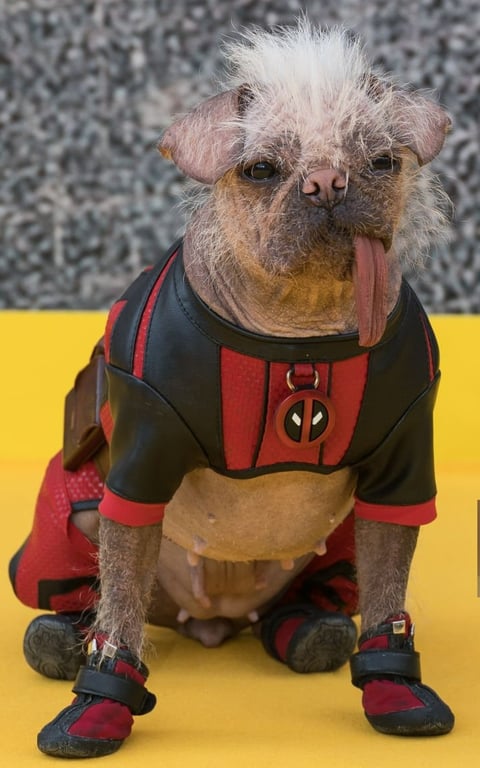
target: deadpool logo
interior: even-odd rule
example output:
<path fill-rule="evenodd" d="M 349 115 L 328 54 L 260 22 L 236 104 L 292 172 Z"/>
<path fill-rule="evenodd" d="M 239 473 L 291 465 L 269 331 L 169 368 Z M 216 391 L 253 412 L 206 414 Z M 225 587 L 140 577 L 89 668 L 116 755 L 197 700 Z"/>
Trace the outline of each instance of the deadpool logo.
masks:
<path fill-rule="evenodd" d="M 335 417 L 333 405 L 327 397 L 318 394 L 316 389 L 299 389 L 289 396 L 280 404 L 275 417 L 275 426 L 277 434 L 281 441 L 289 447 L 308 448 L 320 443 L 327 438 L 334 426 Z"/>

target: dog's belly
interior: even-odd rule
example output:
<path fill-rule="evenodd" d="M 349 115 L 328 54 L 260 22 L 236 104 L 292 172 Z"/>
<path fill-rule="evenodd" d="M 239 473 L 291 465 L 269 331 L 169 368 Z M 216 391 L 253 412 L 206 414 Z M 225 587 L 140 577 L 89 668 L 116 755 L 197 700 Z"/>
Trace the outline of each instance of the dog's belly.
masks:
<path fill-rule="evenodd" d="M 236 480 L 219 475 L 210 470 L 198 470 L 188 475 L 167 508 L 163 529 L 164 536 L 159 564 L 159 582 L 174 604 L 196 618 L 207 619 L 216 616 L 238 618 L 261 609 L 286 588 L 295 575 L 301 571 L 316 552 L 320 554 L 328 547 L 328 536 L 352 509 L 355 478 L 350 470 L 342 470 L 331 475 L 297 472 L 270 474 L 248 480 Z"/>

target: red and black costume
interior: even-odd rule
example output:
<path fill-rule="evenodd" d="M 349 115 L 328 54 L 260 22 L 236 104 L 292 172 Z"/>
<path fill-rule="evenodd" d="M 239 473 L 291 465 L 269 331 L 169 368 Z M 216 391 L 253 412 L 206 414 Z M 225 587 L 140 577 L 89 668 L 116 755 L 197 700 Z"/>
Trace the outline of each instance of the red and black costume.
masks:
<path fill-rule="evenodd" d="M 194 293 L 185 275 L 180 244 L 153 269 L 144 272 L 113 307 L 107 325 L 106 348 L 110 406 L 113 426 L 110 437 L 111 465 L 100 510 L 103 515 L 132 526 L 158 522 L 186 472 L 205 466 L 230 477 L 249 478 L 265 473 L 298 470 L 327 474 L 348 466 L 358 471 L 355 514 L 374 520 L 415 525 L 428 522 L 435 518 L 435 488 L 432 441 L 432 415 L 438 377 L 438 350 L 430 324 L 412 289 L 404 282 L 398 303 L 390 318 L 381 342 L 369 350 L 359 346 L 357 334 L 298 339 L 270 337 L 239 329 L 212 312 Z M 327 396 L 335 411 L 335 426 L 323 442 L 305 441 L 291 447 L 280 439 L 275 428 L 275 414 L 289 392 L 285 378 L 289 370 L 299 379 L 318 376 L 318 393 Z"/>
<path fill-rule="evenodd" d="M 36 617 L 25 634 L 35 638 L 33 667 L 42 672 L 42 659 L 35 649 L 37 639 L 64 639 L 70 612 L 78 613 L 95 607 L 97 575 L 96 547 L 70 521 L 74 511 L 99 507 L 101 515 L 133 527 L 160 522 L 166 506 L 188 472 L 205 466 L 230 478 L 250 478 L 266 473 L 299 470 L 328 474 L 349 466 L 357 475 L 354 511 L 330 536 L 327 554 L 314 557 L 262 619 L 261 634 L 265 650 L 297 671 L 324 671 L 346 662 L 355 646 L 356 628 L 349 617 L 356 611 L 357 593 L 354 571 L 353 515 L 377 521 L 416 526 L 435 518 L 432 418 L 438 380 L 438 350 L 430 324 L 413 291 L 405 281 L 380 343 L 368 349 L 359 346 L 357 334 L 298 339 L 270 337 L 239 329 L 212 312 L 193 291 L 184 272 L 180 242 L 153 269 L 145 270 L 113 307 L 108 318 L 105 340 L 109 397 L 102 411 L 102 426 L 110 444 L 110 467 L 105 484 L 95 461 L 85 461 L 71 471 L 64 468 L 60 453 L 50 463 L 39 495 L 32 533 L 10 563 L 10 576 L 17 596 L 26 604 L 66 614 L 55 618 Z M 80 671 L 74 688 L 77 698 L 40 732 L 38 743 L 43 752 L 71 756 L 97 756 L 115 751 L 131 731 L 132 715 L 150 712 L 156 699 L 144 686 L 148 671 L 126 648 L 119 648 L 112 660 L 95 650 Z M 352 682 L 363 689 L 364 713 L 375 728 L 386 733 L 425 735 L 448 732 L 453 726 L 453 714 L 434 692 L 422 684 L 408 614 L 402 613 L 360 637 L 359 652 L 351 658 Z M 61 648 L 61 658 L 68 661 L 69 650 Z"/>
<path fill-rule="evenodd" d="M 368 350 L 359 346 L 357 334 L 298 339 L 270 337 L 239 329 L 212 312 L 193 291 L 184 272 L 180 242 L 154 268 L 145 270 L 111 309 L 105 337 L 109 391 L 108 403 L 103 412 L 103 426 L 110 442 L 111 467 L 105 486 L 93 462 L 87 462 L 74 472 L 62 470 L 60 454 L 51 461 L 38 500 L 33 532 L 11 563 L 10 574 L 17 596 L 28 605 L 59 611 L 75 611 L 92 606 L 96 599 L 96 548 L 69 521 L 72 511 L 100 506 L 101 514 L 130 526 L 157 523 L 185 474 L 195 468 L 208 467 L 229 477 L 246 478 L 269 472 L 304 470 L 325 474 L 350 466 L 358 472 L 355 514 L 369 519 L 411 525 L 427 523 L 435 517 L 435 484 L 433 464 L 432 415 L 439 375 L 437 346 L 430 324 L 412 289 L 404 281 L 396 308 L 390 316 L 382 341 Z M 318 375 L 318 393 L 327 397 L 335 412 L 335 427 L 324 440 L 288 445 L 279 438 L 274 416 L 289 392 L 285 379 L 289 370 L 300 387 Z M 330 536 L 328 553 L 309 564 L 305 575 L 332 564 L 332 558 L 353 562 L 353 524 L 349 519 Z"/>

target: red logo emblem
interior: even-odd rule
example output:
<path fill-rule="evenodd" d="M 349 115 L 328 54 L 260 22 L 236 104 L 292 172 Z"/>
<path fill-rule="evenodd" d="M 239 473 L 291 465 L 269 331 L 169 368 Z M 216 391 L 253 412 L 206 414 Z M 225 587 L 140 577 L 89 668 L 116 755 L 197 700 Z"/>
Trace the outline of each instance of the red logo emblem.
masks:
<path fill-rule="evenodd" d="M 333 429 L 335 421 L 335 414 L 333 406 L 329 398 L 319 394 L 315 388 L 303 388 L 295 391 L 280 404 L 275 416 L 275 426 L 277 434 L 281 441 L 289 447 L 304 448 L 309 448 L 324 441 Z"/>

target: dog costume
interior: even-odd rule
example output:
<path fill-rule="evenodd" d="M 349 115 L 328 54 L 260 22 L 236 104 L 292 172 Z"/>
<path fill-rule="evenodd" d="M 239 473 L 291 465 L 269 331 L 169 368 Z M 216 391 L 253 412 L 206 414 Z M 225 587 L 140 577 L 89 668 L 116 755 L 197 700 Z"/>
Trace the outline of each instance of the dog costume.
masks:
<path fill-rule="evenodd" d="M 105 339 L 112 427 L 103 419 L 110 439 L 111 463 L 100 513 L 123 524 L 138 525 L 157 523 L 186 473 L 205 466 L 230 477 L 248 478 L 269 472 L 303 470 L 327 474 L 348 466 L 359 472 L 354 513 L 368 519 L 411 525 L 427 523 L 435 518 L 435 484 L 433 462 L 432 417 L 438 379 L 438 350 L 431 326 L 411 287 L 404 281 L 398 303 L 390 317 L 381 342 L 368 350 L 359 346 L 357 334 L 298 339 L 269 337 L 241 330 L 213 313 L 193 292 L 184 273 L 180 243 L 154 269 L 143 272 L 111 310 Z"/>
<path fill-rule="evenodd" d="M 59 612 L 52 633 L 48 617 L 38 617 L 29 629 L 31 640 L 38 631 L 59 639 L 59 648 L 73 626 L 68 614 L 94 610 L 97 597 L 97 548 L 70 521 L 75 510 L 99 508 L 100 514 L 131 527 L 161 522 L 167 505 L 187 472 L 204 467 L 233 478 L 249 478 L 271 472 L 301 470 L 327 474 L 348 466 L 358 473 L 353 512 L 329 535 L 327 553 L 315 556 L 263 618 L 261 628 L 262 644 L 271 655 L 297 671 L 310 671 L 307 647 L 321 641 L 318 621 L 337 626 L 345 644 L 337 663 L 343 663 L 353 650 L 355 631 L 348 617 L 356 612 L 358 593 L 354 572 L 354 515 L 375 521 L 416 526 L 430 522 L 436 516 L 432 418 L 439 375 L 437 345 L 428 320 L 411 287 L 405 282 L 380 342 L 369 349 L 359 346 L 357 333 L 300 339 L 270 337 L 239 329 L 210 310 L 193 291 L 185 274 L 180 241 L 153 268 L 145 270 L 110 310 L 104 342 L 109 394 L 101 409 L 102 430 L 94 436 L 92 451 L 73 466 L 60 453 L 51 461 L 38 499 L 33 531 L 10 564 L 10 577 L 17 596 L 26 604 Z M 363 689 L 364 712 L 374 727 L 388 733 L 447 733 L 453 725 L 453 714 L 432 690 L 423 685 L 408 614 L 389 617 L 373 634 L 359 638 L 359 652 L 351 658 L 352 682 Z M 107 675 L 94 671 L 95 653 L 80 670 L 74 690 L 78 698 L 39 734 L 39 748 L 52 755 L 64 739 L 68 753 L 91 756 L 114 752 L 131 731 L 132 715 L 150 711 L 156 699 L 143 687 L 148 671 L 128 655 L 128 650 Z M 105 434 L 109 442 L 110 466 L 105 482 L 96 459 Z M 107 692 L 102 681 L 113 675 L 130 678 L 125 696 L 116 685 Z M 92 717 L 103 725 L 94 744 L 89 737 Z M 62 675 L 82 661 L 64 658 Z M 377 649 L 389 649 L 382 662 Z M 35 668 L 42 672 L 41 659 L 35 659 Z"/>
<path fill-rule="evenodd" d="M 298 340 L 265 336 L 237 328 L 211 311 L 192 290 L 184 273 L 180 241 L 153 268 L 145 270 L 114 305 L 108 319 L 105 340 L 109 397 L 102 410 L 102 426 L 109 440 L 111 466 L 105 483 L 93 461 L 85 461 L 74 472 L 62 469 L 60 454 L 51 461 L 39 496 L 33 532 L 11 562 L 10 574 L 17 596 L 28 605 L 60 611 L 78 611 L 95 604 L 96 548 L 68 520 L 73 510 L 99 507 L 100 513 L 129 526 L 157 523 L 187 471 L 204 466 L 234 478 L 248 478 L 269 472 L 299 470 L 328 473 L 349 465 L 358 471 L 354 514 L 373 520 L 411 525 L 426 524 L 435 518 L 432 416 L 439 374 L 437 345 L 429 322 L 411 287 L 404 281 L 397 306 L 392 313 L 381 341 L 369 350 L 359 346 L 356 333 Z M 329 554 L 315 559 L 317 567 L 332 565 L 332 548 L 340 560 L 354 561 L 351 519 L 329 537 Z M 355 599 L 348 601 L 353 614 Z"/>

